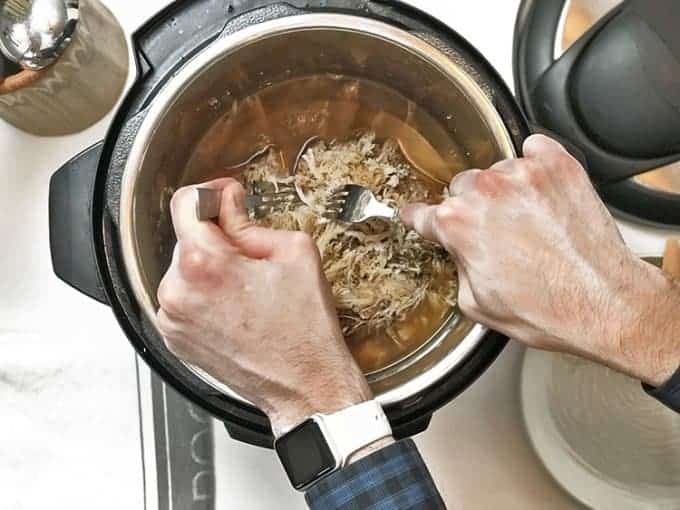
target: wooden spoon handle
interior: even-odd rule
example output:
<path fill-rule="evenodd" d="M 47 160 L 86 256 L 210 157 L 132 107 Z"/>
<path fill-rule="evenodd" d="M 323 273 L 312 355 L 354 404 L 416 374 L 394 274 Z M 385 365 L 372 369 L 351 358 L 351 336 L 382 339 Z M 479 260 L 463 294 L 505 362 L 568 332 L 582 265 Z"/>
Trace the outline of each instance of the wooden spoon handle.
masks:
<path fill-rule="evenodd" d="M 0 94 L 6 94 L 18 91 L 28 86 L 37 80 L 41 75 L 42 71 L 23 70 L 18 73 L 7 77 L 3 80 L 0 80 Z"/>

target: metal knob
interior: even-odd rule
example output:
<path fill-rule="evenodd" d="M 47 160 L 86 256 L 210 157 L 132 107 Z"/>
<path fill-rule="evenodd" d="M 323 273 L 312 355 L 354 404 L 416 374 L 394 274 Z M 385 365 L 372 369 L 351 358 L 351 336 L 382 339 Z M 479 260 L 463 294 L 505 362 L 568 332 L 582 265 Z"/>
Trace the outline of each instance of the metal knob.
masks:
<path fill-rule="evenodd" d="M 43 69 L 55 61 L 63 52 L 70 42 L 78 21 L 79 13 L 79 0 L 0 0 L 0 50 L 8 59 L 26 69 L 35 70 Z"/>

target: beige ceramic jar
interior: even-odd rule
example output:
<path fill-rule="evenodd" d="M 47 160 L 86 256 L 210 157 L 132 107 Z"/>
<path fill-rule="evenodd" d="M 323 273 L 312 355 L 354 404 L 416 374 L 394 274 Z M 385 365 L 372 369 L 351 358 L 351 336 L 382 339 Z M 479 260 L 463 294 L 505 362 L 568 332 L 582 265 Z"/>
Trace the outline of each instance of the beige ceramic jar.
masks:
<path fill-rule="evenodd" d="M 66 135 L 84 130 L 102 118 L 116 103 L 126 82 L 128 70 L 128 47 L 124 33 L 112 13 L 97 0 L 79 0 L 79 20 L 71 42 L 62 55 L 55 63 L 39 71 L 24 70 L 0 82 L 0 118 L 25 131 L 36 135 L 47 136 Z"/>

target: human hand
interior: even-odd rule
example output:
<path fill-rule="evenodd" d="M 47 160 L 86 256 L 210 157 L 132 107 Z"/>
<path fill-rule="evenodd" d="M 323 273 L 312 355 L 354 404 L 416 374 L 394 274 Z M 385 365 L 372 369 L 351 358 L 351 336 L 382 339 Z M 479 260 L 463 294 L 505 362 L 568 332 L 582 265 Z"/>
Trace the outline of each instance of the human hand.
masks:
<path fill-rule="evenodd" d="M 680 362 L 680 289 L 657 269 L 641 261 L 626 247 L 613 219 L 597 195 L 581 165 L 558 143 L 544 136 L 529 137 L 524 146 L 524 158 L 499 162 L 486 171 L 472 170 L 459 174 L 450 185 L 451 198 L 436 206 L 413 204 L 402 211 L 403 220 L 424 236 L 443 245 L 457 261 L 460 279 L 459 306 L 468 317 L 537 348 L 573 353 L 607 364 L 653 385 L 659 385 L 671 375 Z"/>
<path fill-rule="evenodd" d="M 277 437 L 315 413 L 330 413 L 370 399 L 371 394 L 366 381 L 347 348 L 341 332 L 329 286 L 323 274 L 318 250 L 310 237 L 301 233 L 270 230 L 255 225 L 249 221 L 245 207 L 244 188 L 234 179 L 221 179 L 202 185 L 222 190 L 222 205 L 218 224 L 198 221 L 195 214 L 195 190 L 191 187 L 178 189 L 171 202 L 172 217 L 178 241 L 170 268 L 161 282 L 158 292 L 160 307 L 157 318 L 158 326 L 168 348 L 180 358 L 201 368 L 251 401 L 267 414 Z"/>

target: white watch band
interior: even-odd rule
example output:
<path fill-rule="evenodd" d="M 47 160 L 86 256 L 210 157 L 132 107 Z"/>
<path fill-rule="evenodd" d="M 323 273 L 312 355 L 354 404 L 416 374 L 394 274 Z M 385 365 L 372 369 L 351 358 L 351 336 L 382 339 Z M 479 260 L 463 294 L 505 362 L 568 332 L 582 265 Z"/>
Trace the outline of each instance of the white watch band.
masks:
<path fill-rule="evenodd" d="M 320 427 L 338 463 L 339 468 L 346 466 L 349 458 L 359 450 L 376 442 L 392 436 L 392 430 L 389 422 L 380 404 L 376 400 L 371 400 L 328 415 L 317 414 L 312 417 Z"/>

